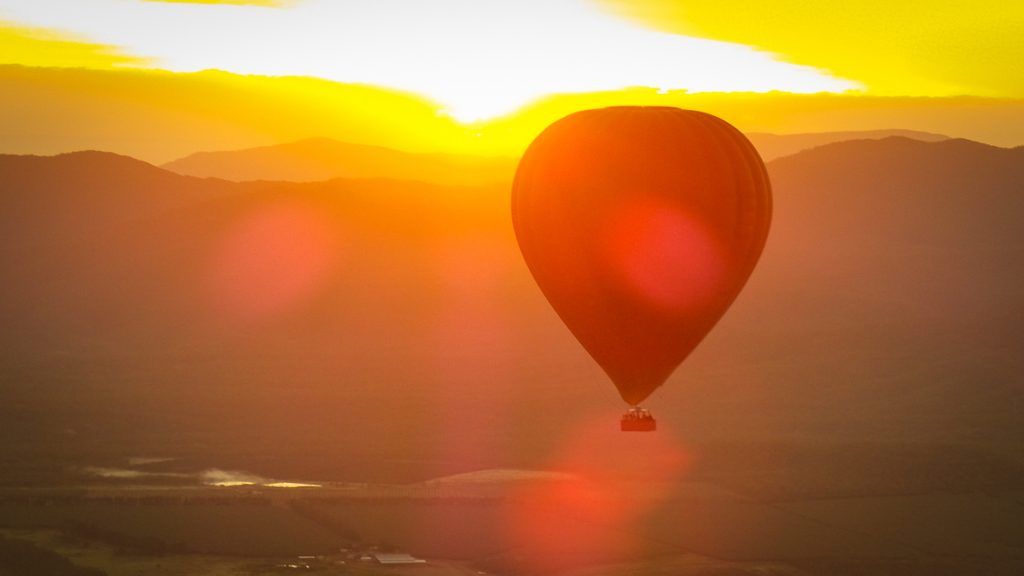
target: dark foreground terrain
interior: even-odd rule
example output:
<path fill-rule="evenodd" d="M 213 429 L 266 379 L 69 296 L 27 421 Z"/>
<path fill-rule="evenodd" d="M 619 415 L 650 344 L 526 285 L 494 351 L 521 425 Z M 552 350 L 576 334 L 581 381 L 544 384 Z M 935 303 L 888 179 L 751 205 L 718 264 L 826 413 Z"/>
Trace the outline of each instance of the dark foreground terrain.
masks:
<path fill-rule="evenodd" d="M 378 565 L 370 558 L 378 552 L 403 551 L 428 560 L 420 573 L 455 574 L 489 573 L 500 574 L 1015 574 L 1024 560 L 1019 515 L 1024 502 L 1023 492 L 844 498 L 781 503 L 759 502 L 705 483 L 682 482 L 667 486 L 636 481 L 596 483 L 571 477 L 539 479 L 506 471 L 507 479 L 476 480 L 471 477 L 410 485 L 339 485 L 297 489 L 125 486 L 58 491 L 7 491 L 0 506 L 0 558 L 10 574 L 254 574 L 288 572 L 287 564 L 300 564 L 327 574 L 377 574 L 402 570 Z"/>

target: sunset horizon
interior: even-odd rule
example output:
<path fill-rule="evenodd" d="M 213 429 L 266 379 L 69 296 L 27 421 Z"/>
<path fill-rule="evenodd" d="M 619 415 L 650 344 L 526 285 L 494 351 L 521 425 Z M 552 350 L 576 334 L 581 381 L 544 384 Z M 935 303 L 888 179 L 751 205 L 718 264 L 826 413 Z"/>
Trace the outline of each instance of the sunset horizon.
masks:
<path fill-rule="evenodd" d="M 311 1 L 220 2 L 93 0 L 73 4 L 6 0 L 0 4 L 0 72 L 12 89 L 2 96 L 9 126 L 3 153 L 51 153 L 94 148 L 165 162 L 199 151 L 245 148 L 319 137 L 424 152 L 449 152 L 517 156 L 542 127 L 572 111 L 612 105 L 668 105 L 714 112 L 748 132 L 790 133 L 893 129 L 930 131 L 1009 147 L 1024 144 L 1024 86 L 1007 67 L 975 69 L 975 63 L 954 59 L 938 67 L 873 80 L 871 74 L 839 73 L 861 47 L 835 45 L 811 58 L 796 38 L 814 22 L 814 14 L 782 16 L 775 37 L 767 31 L 745 37 L 744 18 L 733 32 L 708 27 L 714 14 L 699 11 L 695 26 L 679 26 L 680 10 L 660 1 L 628 5 L 611 0 L 550 3 L 496 3 L 467 10 L 393 2 L 365 12 L 351 3 Z M 951 5 L 931 15 L 927 25 L 912 37 L 957 31 L 971 36 L 969 11 Z M 862 47 L 890 45 L 892 62 L 924 57 L 896 31 L 877 26 L 865 31 L 878 37 Z M 65 116 L 74 109 L 79 141 L 58 143 L 59 134 L 37 132 L 46 122 L 32 114 Z M 107 85 L 121 96 L 105 105 L 127 108 L 124 121 L 94 97 L 96 87 Z M 188 132 L 191 141 L 157 153 L 155 140 L 183 139 Z M 192 129 L 163 129 L 164 110 Z M 157 134 L 130 134 L 140 122 L 154 124 Z M 261 38 L 272 25 L 282 32 L 269 43 Z M 927 74 L 939 79 L 963 74 L 963 82 L 927 80 Z M 379 118 L 353 122 L 357 109 Z M 1017 52 L 1008 48 L 997 56 L 1013 63 Z M 1015 8 L 1006 5 L 1006 23 L 1012 27 Z M 909 18 L 906 8 L 893 9 L 893 18 Z M 189 42 L 175 40 L 182 30 L 189 30 Z M 339 99 L 355 107 L 337 107 Z"/>

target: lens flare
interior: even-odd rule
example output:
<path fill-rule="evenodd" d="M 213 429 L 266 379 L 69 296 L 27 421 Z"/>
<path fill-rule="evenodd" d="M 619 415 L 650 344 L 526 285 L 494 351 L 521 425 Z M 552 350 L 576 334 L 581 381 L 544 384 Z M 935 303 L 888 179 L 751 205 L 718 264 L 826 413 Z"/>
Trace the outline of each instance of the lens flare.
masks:
<path fill-rule="evenodd" d="M 208 293 L 216 313 L 226 317 L 247 322 L 271 319 L 306 303 L 321 290 L 338 263 L 338 240 L 336 232 L 322 215 L 309 206 L 297 203 L 283 202 L 263 206 L 239 218 L 223 235 L 210 264 L 207 276 Z"/>
<path fill-rule="evenodd" d="M 604 242 L 613 273 L 622 286 L 639 299 L 669 311 L 682 312 L 698 309 L 708 304 L 720 289 L 726 272 L 722 248 L 711 233 L 699 220 L 684 213 L 675 207 L 652 200 L 642 200 L 633 203 L 614 213 Z"/>
<path fill-rule="evenodd" d="M 521 490 L 510 509 L 506 528 L 509 547 L 529 550 L 529 557 L 521 559 L 528 569 L 540 573 L 550 573 L 574 564 L 619 562 L 639 553 L 650 553 L 652 544 L 637 535 L 644 518 L 668 496 L 668 486 L 684 477 L 692 462 L 692 453 L 667 429 L 654 434 L 622 434 L 617 427 L 617 413 L 606 413 L 574 426 L 558 445 L 552 457 L 550 468 L 571 474 L 573 479 L 537 484 Z"/>

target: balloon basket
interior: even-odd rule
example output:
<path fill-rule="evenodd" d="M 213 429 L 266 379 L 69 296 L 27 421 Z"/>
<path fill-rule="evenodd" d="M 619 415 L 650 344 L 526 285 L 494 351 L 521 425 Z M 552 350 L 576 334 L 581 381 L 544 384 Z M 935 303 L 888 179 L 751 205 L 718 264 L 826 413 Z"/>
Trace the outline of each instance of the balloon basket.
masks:
<path fill-rule="evenodd" d="M 623 415 L 620 421 L 620 429 L 624 432 L 650 432 L 656 430 L 656 421 L 648 410 L 640 407 L 633 407 Z"/>

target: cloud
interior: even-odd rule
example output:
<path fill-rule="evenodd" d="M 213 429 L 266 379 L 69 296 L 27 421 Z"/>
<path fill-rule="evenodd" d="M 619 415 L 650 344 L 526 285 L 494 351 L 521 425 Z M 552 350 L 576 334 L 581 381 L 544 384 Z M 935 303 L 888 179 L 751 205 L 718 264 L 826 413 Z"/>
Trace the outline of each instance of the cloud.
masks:
<path fill-rule="evenodd" d="M 774 53 L 787 61 L 831 71 L 836 76 L 857 80 L 873 94 L 939 96 L 962 94 L 1004 97 L 1024 97 L 1024 2 L 1001 0 L 856 0 L 822 0 L 812 3 L 802 0 L 777 0 L 754 2 L 743 0 L 596 0 L 612 12 L 635 20 L 655 30 L 744 44 Z"/>
<path fill-rule="evenodd" d="M 54 0 L 0 0 L 0 4 L 21 21 L 36 25 L 72 29 L 154 59 L 162 69 L 182 72 L 217 69 L 243 74 L 312 76 L 343 82 L 370 84 L 421 94 L 443 104 L 446 112 L 466 122 L 507 114 L 526 103 L 553 93 L 579 93 L 646 85 L 664 90 L 834 92 L 857 88 L 858 84 L 809 67 L 781 62 L 768 53 L 745 46 L 654 31 L 602 11 L 586 0 L 515 0 L 493 1 L 445 0 L 304 0 L 273 11 L 260 6 L 220 6 L 159 2 L 125 2 L 114 0 L 79 0 L 73 3 Z"/>
<path fill-rule="evenodd" d="M 43 28 L 21 26 L 0 21 L 0 63 L 47 67 L 69 67 L 102 68 L 125 66 L 144 66 L 150 62 L 146 59 L 124 53 L 121 49 L 115 46 L 87 41 L 72 34 Z"/>
<path fill-rule="evenodd" d="M 291 3 L 294 0 L 142 0 L 147 2 L 162 3 L 193 4 L 211 4 L 268 7 L 281 7 Z"/>

